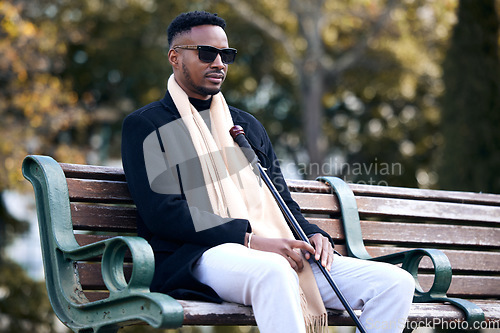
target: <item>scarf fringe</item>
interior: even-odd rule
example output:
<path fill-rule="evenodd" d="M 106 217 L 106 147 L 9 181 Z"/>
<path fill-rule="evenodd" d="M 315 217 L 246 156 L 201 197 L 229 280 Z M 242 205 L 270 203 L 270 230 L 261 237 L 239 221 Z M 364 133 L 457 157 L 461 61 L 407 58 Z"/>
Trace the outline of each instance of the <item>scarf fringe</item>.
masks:
<path fill-rule="evenodd" d="M 300 295 L 300 301 L 305 323 L 307 333 L 328 333 L 328 317 L 327 313 L 323 313 L 319 315 L 313 315 L 308 309 L 308 303 L 304 293 L 301 290 Z"/>

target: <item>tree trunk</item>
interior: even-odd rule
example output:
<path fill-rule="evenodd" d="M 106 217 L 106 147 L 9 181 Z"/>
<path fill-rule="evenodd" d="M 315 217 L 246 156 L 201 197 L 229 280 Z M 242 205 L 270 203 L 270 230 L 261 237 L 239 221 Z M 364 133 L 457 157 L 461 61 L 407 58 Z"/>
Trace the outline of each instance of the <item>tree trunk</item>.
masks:
<path fill-rule="evenodd" d="M 323 111 L 322 99 L 324 94 L 325 73 L 326 71 L 321 62 L 325 55 L 325 51 L 321 33 L 322 10 L 324 4 L 322 0 L 310 2 L 293 1 L 291 5 L 297 15 L 301 35 L 307 42 L 308 46 L 301 59 L 295 66 L 298 70 L 299 82 L 298 86 L 301 90 L 299 93 L 302 116 L 305 144 L 309 157 L 309 164 L 307 169 L 304 174 L 306 179 L 313 179 L 320 175 L 326 151 L 326 140 L 323 135 L 322 121 L 324 112 Z"/>
<path fill-rule="evenodd" d="M 314 64 L 304 66 L 300 74 L 300 86 L 302 91 L 301 106 L 305 143 L 306 148 L 309 156 L 309 165 L 305 173 L 306 179 L 313 179 L 320 175 L 325 156 L 326 146 L 324 143 L 326 141 L 323 135 L 322 124 L 324 111 L 323 113 L 322 97 L 324 92 L 324 76 L 323 72 L 318 64 Z M 309 67 L 313 67 L 311 71 Z"/>

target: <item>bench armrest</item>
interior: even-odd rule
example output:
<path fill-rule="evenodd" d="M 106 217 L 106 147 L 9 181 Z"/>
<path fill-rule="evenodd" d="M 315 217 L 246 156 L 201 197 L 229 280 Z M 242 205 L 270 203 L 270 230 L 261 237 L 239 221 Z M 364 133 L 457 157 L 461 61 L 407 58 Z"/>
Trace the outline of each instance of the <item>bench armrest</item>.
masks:
<path fill-rule="evenodd" d="M 483 310 L 473 303 L 465 300 L 447 297 L 446 294 L 451 283 L 452 277 L 452 269 L 448 258 L 443 252 L 435 249 L 415 249 L 373 258 L 368 253 L 365 247 L 362 236 L 360 220 L 355 196 L 351 189 L 344 181 L 337 177 L 318 177 L 317 180 L 327 183 L 335 191 L 340 205 L 348 255 L 355 258 L 385 262 L 393 264 L 402 264 L 402 268 L 408 271 L 414 278 L 416 287 L 415 290 L 414 302 L 450 302 L 465 311 L 466 318 L 469 323 L 485 321 Z M 429 290 L 425 292 L 420 285 L 418 279 L 418 267 L 421 260 L 425 256 L 430 258 L 434 267 L 434 280 L 433 284 Z"/>
<path fill-rule="evenodd" d="M 85 260 L 102 255 L 101 266 L 102 275 L 104 282 L 110 293 L 110 298 L 119 297 L 136 292 L 149 292 L 149 287 L 153 278 L 154 270 L 154 255 L 151 247 L 147 241 L 141 237 L 123 236 L 118 236 L 108 239 L 86 245 L 64 253 L 65 259 L 76 261 Z M 127 283 L 123 268 L 123 264 L 127 250 L 130 251 L 133 264 L 131 277 Z"/>
<path fill-rule="evenodd" d="M 414 277 L 416 285 L 415 291 L 414 302 L 427 302 L 439 297 L 445 297 L 451 283 L 452 273 L 451 265 L 446 255 L 441 251 L 434 249 L 415 249 L 368 259 L 370 260 L 395 264 L 402 264 L 401 268 L 406 270 Z M 421 259 L 426 256 L 432 261 L 434 268 L 434 279 L 433 284 L 428 291 L 424 291 L 420 285 L 418 279 L 418 267 Z"/>
<path fill-rule="evenodd" d="M 321 181 L 329 185 L 335 192 L 337 196 L 342 216 L 342 220 L 346 242 L 347 253 L 351 257 L 362 259 L 372 259 L 371 255 L 367 252 L 363 241 L 359 216 L 358 209 L 355 197 L 351 189 L 344 181 L 337 177 L 319 177 L 315 180 Z"/>
<path fill-rule="evenodd" d="M 151 247 L 144 239 L 137 237 L 116 237 L 80 247 L 74 236 L 68 189 L 65 174 L 58 163 L 49 156 L 26 156 L 23 165 L 23 175 L 32 183 L 35 194 L 47 290 L 52 307 L 58 318 L 75 332 L 116 332 L 125 323 L 146 322 L 156 328 L 172 328 L 181 327 L 183 320 L 183 308 L 176 300 L 165 294 L 150 292 L 149 287 L 154 271 L 154 257 Z M 88 259 L 102 255 L 102 271 L 103 279 L 110 292 L 109 298 L 89 302 L 82 290 L 78 275 L 75 271 L 75 261 Z M 127 282 L 123 270 L 123 261 L 127 250 L 131 251 L 133 263 L 131 278 Z"/>
<path fill-rule="evenodd" d="M 448 302 L 460 308 L 466 315 L 467 322 L 473 327 L 473 322 L 481 322 L 485 320 L 485 316 L 483 310 L 475 304 L 469 301 L 457 298 L 451 298 L 446 295 L 452 280 L 452 269 L 448 258 L 443 252 L 435 249 L 415 249 L 373 258 L 369 259 L 376 261 L 385 262 L 393 264 L 402 264 L 402 268 L 408 271 L 414 278 L 416 286 L 413 302 L 417 303 L 432 302 Z M 434 280 L 432 286 L 428 291 L 424 291 L 420 285 L 418 279 L 418 267 L 421 259 L 426 256 L 430 258 L 434 267 Z"/>
<path fill-rule="evenodd" d="M 359 216 L 355 197 L 352 191 L 346 183 L 339 178 L 335 177 L 322 177 L 317 179 L 324 182 L 331 186 L 335 191 L 340 205 L 348 255 L 360 259 L 379 261 L 395 264 L 402 264 L 402 268 L 408 271 L 415 278 L 416 286 L 414 302 L 425 302 L 434 297 L 444 297 L 451 283 L 452 270 L 451 265 L 446 255 L 442 251 L 431 249 L 416 249 L 387 255 L 376 258 L 372 258 L 370 254 L 366 251 L 362 236 Z M 429 291 L 425 292 L 422 289 L 418 281 L 418 266 L 421 260 L 424 256 L 428 256 L 434 264 L 434 282 Z"/>

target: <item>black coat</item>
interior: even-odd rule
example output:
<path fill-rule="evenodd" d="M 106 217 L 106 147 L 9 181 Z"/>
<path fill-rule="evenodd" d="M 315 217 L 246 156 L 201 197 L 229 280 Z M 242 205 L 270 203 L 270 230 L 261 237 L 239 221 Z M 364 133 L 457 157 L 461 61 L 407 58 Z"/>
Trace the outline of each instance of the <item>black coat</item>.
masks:
<path fill-rule="evenodd" d="M 151 286 L 151 290 L 165 293 L 177 299 L 197 299 L 220 302 L 219 296 L 209 287 L 196 280 L 192 273 L 192 268 L 197 259 L 209 248 L 226 243 L 235 243 L 244 244 L 245 233 L 251 231 L 248 220 L 236 219 L 205 230 L 196 232 L 188 208 L 186 197 L 182 194 L 160 194 L 151 189 L 148 179 L 143 148 L 145 139 L 164 125 L 181 118 L 168 91 L 163 99 L 152 103 L 128 115 L 124 121 L 122 132 L 122 161 L 129 189 L 138 211 L 138 235 L 146 239 L 152 246 L 155 256 L 155 273 Z M 306 221 L 302 215 L 299 206 L 292 199 L 287 187 L 268 136 L 262 124 L 248 113 L 230 106 L 230 111 L 234 124 L 242 126 L 252 147 L 278 190 L 307 235 L 311 235 L 319 232 L 328 237 L 319 227 Z M 180 144 L 177 142 L 161 142 L 160 145 L 171 144 Z"/>

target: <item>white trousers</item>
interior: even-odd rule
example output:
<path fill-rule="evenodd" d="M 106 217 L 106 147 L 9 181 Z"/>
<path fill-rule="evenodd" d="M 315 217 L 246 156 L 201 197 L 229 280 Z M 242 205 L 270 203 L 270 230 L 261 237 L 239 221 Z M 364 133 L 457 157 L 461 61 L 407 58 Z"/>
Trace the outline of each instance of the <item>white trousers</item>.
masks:
<path fill-rule="evenodd" d="M 252 306 L 256 321 L 261 333 L 305 333 L 305 327 L 300 303 L 298 277 L 286 259 L 278 254 L 249 249 L 239 244 L 228 243 L 211 248 L 205 252 L 195 266 L 194 273 L 197 279 L 214 289 L 223 300 Z M 409 273 L 391 264 L 368 261 L 345 257 L 335 256 L 330 274 L 354 310 L 363 310 L 360 319 L 368 333 L 393 333 L 402 331 L 408 315 L 415 287 L 414 279 Z M 333 309 L 344 310 L 343 306 L 316 264 L 311 264 L 325 307 Z"/>

